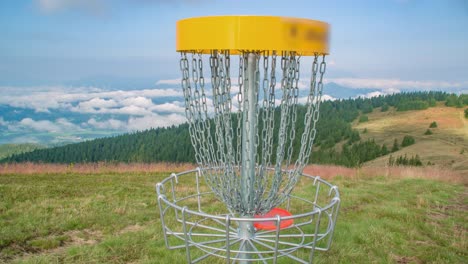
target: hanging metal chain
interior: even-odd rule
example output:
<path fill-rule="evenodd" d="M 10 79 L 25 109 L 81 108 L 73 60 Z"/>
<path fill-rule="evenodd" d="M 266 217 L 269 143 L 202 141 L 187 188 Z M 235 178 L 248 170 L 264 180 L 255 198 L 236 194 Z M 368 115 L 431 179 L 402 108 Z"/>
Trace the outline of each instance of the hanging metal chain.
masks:
<path fill-rule="evenodd" d="M 221 163 L 225 162 L 221 154 L 223 149 L 222 144 L 222 124 L 220 121 L 220 91 L 219 87 L 221 83 L 221 78 L 218 67 L 219 66 L 218 53 L 216 50 L 211 52 L 210 60 L 211 78 L 211 82 L 212 90 L 213 98 L 212 96 L 214 111 L 215 132 L 216 148 L 216 157 Z"/>
<path fill-rule="evenodd" d="M 187 57 L 186 52 L 181 52 L 180 66 L 181 74 L 182 72 L 181 84 L 184 96 L 185 108 L 185 114 L 188 121 L 189 127 L 189 131 L 190 135 L 195 135 L 194 128 L 194 113 L 192 101 L 192 93 L 190 85 L 189 63 Z M 195 150 L 195 158 L 198 164 L 201 164 L 201 159 L 199 151 Z M 191 136 L 191 142 L 194 147 L 198 147 L 198 143 L 195 136 Z"/>
<path fill-rule="evenodd" d="M 283 73 L 281 83 L 281 89 L 283 93 L 281 101 L 281 114 L 280 125 L 278 135 L 278 143 L 276 163 L 276 167 L 280 168 L 283 161 L 284 153 L 284 147 L 286 143 L 286 131 L 287 125 L 289 118 L 288 114 L 289 110 L 290 91 L 289 84 L 290 83 L 289 78 L 288 70 L 290 66 L 290 61 L 288 56 L 286 52 L 283 52 L 281 60 L 281 68 Z"/>
<path fill-rule="evenodd" d="M 269 104 L 268 108 L 269 114 L 267 133 L 268 133 L 266 141 L 267 150 L 266 148 L 265 153 L 267 162 L 266 166 L 269 167 L 271 166 L 271 158 L 273 147 L 274 124 L 275 108 L 275 98 L 276 76 L 276 60 L 277 56 L 275 50 L 272 55 L 271 72 L 270 76 L 269 99 Z"/>
<path fill-rule="evenodd" d="M 269 59 L 269 55 L 267 51 L 265 51 L 263 57 L 263 79 L 262 86 L 263 92 L 262 109 L 262 120 L 263 120 L 261 136 L 262 138 L 262 151 L 260 152 L 262 159 L 261 163 L 264 168 L 269 160 L 267 160 L 268 156 L 268 138 L 269 118 L 270 114 L 269 107 L 270 107 L 269 100 L 269 82 L 268 73 Z"/>
<path fill-rule="evenodd" d="M 255 104 L 255 109 L 254 109 L 256 117 L 256 121 L 254 122 L 255 144 L 255 152 L 257 159 L 256 158 L 257 163 L 260 163 L 258 159 L 259 155 L 258 154 L 258 147 L 260 142 L 260 138 L 258 129 L 260 110 L 259 104 L 260 84 L 260 61 L 261 55 L 259 54 L 254 54 L 256 55 L 255 64 L 255 72 L 254 76 L 255 80 L 254 79 L 255 99 L 256 99 Z"/>
<path fill-rule="evenodd" d="M 296 163 L 294 173 L 290 180 L 285 188 L 285 192 L 289 193 L 293 189 L 297 182 L 299 177 L 308 161 L 311 153 L 313 144 L 316 134 L 316 124 L 319 118 L 319 111 L 321 102 L 321 98 L 323 90 L 323 77 L 326 70 L 325 55 L 323 55 L 322 61 L 320 65 L 319 75 L 320 74 L 318 83 L 316 83 L 316 79 L 318 68 L 317 60 L 319 59 L 317 53 L 314 58 L 314 62 L 312 66 L 312 75 L 309 95 L 308 98 L 308 103 L 311 99 L 305 118 L 305 130 L 301 139 L 301 143 L 305 148 L 306 153 L 307 154 L 303 155 L 304 150 L 301 146 L 300 154 L 301 153 Z M 312 120 L 312 128 L 310 124 Z M 309 135 L 309 130 L 311 132 Z"/>
<path fill-rule="evenodd" d="M 225 89 L 223 94 L 224 98 L 223 97 L 224 103 L 224 122 L 226 139 L 227 153 L 228 162 L 232 167 L 235 163 L 235 158 L 233 146 L 233 142 L 234 134 L 232 124 L 231 114 L 232 110 L 231 87 L 230 63 L 231 59 L 230 58 L 230 54 L 229 50 L 224 52 L 225 60 L 224 70 L 225 74 Z"/>
<path fill-rule="evenodd" d="M 320 105 L 322 100 L 323 86 L 323 77 L 325 73 L 326 69 L 325 55 L 322 55 L 322 61 L 320 64 L 319 75 L 320 73 L 318 84 L 317 82 L 314 101 L 315 102 L 315 106 L 313 114 L 313 122 L 311 130 L 312 132 L 310 139 L 310 148 L 308 149 L 306 158 L 308 160 L 312 151 L 312 145 L 314 141 L 315 137 L 317 133 L 316 129 L 316 125 L 319 119 L 319 115 Z"/>
<path fill-rule="evenodd" d="M 262 137 L 262 146 L 259 152 L 259 157 L 261 157 L 260 167 L 259 165 L 256 181 L 256 196 L 259 197 L 262 195 L 265 189 L 266 176 L 266 171 L 268 162 L 269 154 L 268 156 L 269 148 L 268 140 L 269 132 L 269 119 L 270 115 L 269 106 L 270 108 L 269 99 L 269 81 L 268 74 L 269 58 L 269 54 L 266 50 L 263 55 L 263 78 L 262 87 L 263 93 L 262 108 L 261 110 L 263 123 L 262 124 L 261 139 Z"/>
<path fill-rule="evenodd" d="M 241 150 L 242 162 L 241 185 L 240 187 L 241 195 L 240 206 L 242 215 L 250 215 L 252 198 L 251 195 L 252 186 L 251 182 L 253 175 L 250 174 L 253 161 L 251 157 L 254 150 L 251 146 L 252 139 L 254 140 L 251 136 L 254 132 L 251 128 L 251 122 L 255 121 L 251 119 L 251 112 L 256 110 L 250 106 L 251 96 L 247 95 L 255 88 L 251 86 L 254 76 L 251 76 L 250 72 L 253 65 L 251 57 L 251 53 L 247 53 L 245 58 L 244 77 L 245 82 L 243 92 L 244 96 L 242 99 L 243 108 L 242 125 L 243 125 L 242 132 L 242 146 Z"/>
<path fill-rule="evenodd" d="M 203 166 L 207 166 L 218 167 L 218 162 L 214 155 L 214 149 L 213 140 L 211 136 L 211 125 L 210 118 L 208 114 L 207 98 L 205 88 L 205 83 L 203 69 L 203 61 L 201 53 L 198 53 L 197 65 L 199 80 L 199 84 L 201 92 L 201 102 L 200 127 L 201 131 L 198 132 L 201 136 L 201 152 L 204 153 L 204 162 Z"/>
<path fill-rule="evenodd" d="M 316 124 L 319 119 L 319 116 L 320 112 L 319 112 L 322 99 L 323 89 L 323 79 L 326 69 L 325 55 L 323 55 L 321 64 L 320 65 L 320 76 L 319 81 L 317 85 L 317 90 L 316 94 L 317 94 L 315 101 L 316 101 L 316 105 L 313 118 L 313 130 L 316 130 Z"/>
<path fill-rule="evenodd" d="M 239 165 L 241 164 L 241 149 L 242 147 L 241 142 L 241 138 L 242 132 L 241 134 L 242 124 L 242 112 L 243 108 L 242 104 L 243 94 L 244 74 L 245 55 L 243 52 L 239 57 L 239 73 L 238 82 L 239 90 L 237 96 L 238 109 L 237 114 L 237 149 L 236 154 L 237 152 L 237 158 L 236 160 Z"/>
<path fill-rule="evenodd" d="M 292 93 L 291 108 L 291 122 L 289 130 L 290 134 L 289 135 L 289 144 L 286 166 L 287 170 L 290 166 L 293 154 L 293 146 L 296 133 L 297 108 L 299 92 L 298 84 L 300 75 L 300 60 L 299 62 L 300 57 L 293 55 L 291 59 L 292 63 L 291 64 L 290 72 L 292 76 L 291 77 L 291 89 Z"/>
<path fill-rule="evenodd" d="M 200 149 L 200 150 L 196 156 L 197 163 L 204 163 L 205 155 L 202 148 L 202 139 L 200 134 L 202 130 L 200 120 L 201 122 L 201 100 L 200 93 L 198 88 L 199 74 L 197 65 L 197 61 L 195 57 L 195 53 L 192 53 L 192 74 L 193 92 L 193 96 L 191 97 L 192 101 L 193 111 L 193 120 L 192 124 L 193 136 Z"/>
<path fill-rule="evenodd" d="M 281 52 L 281 93 L 276 93 L 276 70 L 277 54 L 273 52 L 253 53 L 243 52 L 239 57 L 238 89 L 234 98 L 237 109 L 233 111 L 233 104 L 231 96 L 231 57 L 229 51 L 221 51 L 213 50 L 209 58 L 212 96 L 207 95 L 203 70 L 203 58 L 201 53 L 191 52 L 190 62 L 185 51 L 181 53 L 180 68 L 182 75 L 181 84 L 184 96 L 185 112 L 189 125 L 190 139 L 195 151 L 195 159 L 203 169 L 203 174 L 214 194 L 224 202 L 231 211 L 244 215 L 262 214 L 285 201 L 296 184 L 310 156 L 315 136 L 323 90 L 323 76 L 326 70 L 325 56 L 315 54 L 312 66 L 312 74 L 303 123 L 304 129 L 300 139 L 296 139 L 299 97 L 299 88 L 301 57 L 293 52 Z M 272 161 L 273 146 L 277 147 L 274 168 L 271 167 Z M 241 172 L 245 173 L 244 169 L 248 170 L 247 181 L 241 182 Z M 279 124 L 275 129 L 275 111 L 279 112 Z M 276 102 L 280 98 L 279 109 L 276 109 Z M 214 104 L 208 106 L 210 98 Z M 244 190 L 254 190 L 246 194 Z"/>
<path fill-rule="evenodd" d="M 310 154 L 306 154 L 306 151 L 310 150 L 315 137 L 316 132 L 312 132 L 312 135 L 310 136 L 311 127 L 311 123 L 315 107 L 314 105 L 314 101 L 316 93 L 315 88 L 316 90 L 316 78 L 318 70 L 318 56 L 316 53 L 312 66 L 312 75 L 307 98 L 306 105 L 306 113 L 304 117 L 304 131 L 301 138 L 301 146 L 298 158 L 295 165 L 295 168 L 302 171 L 304 165 Z"/>
<path fill-rule="evenodd" d="M 232 191 L 235 190 L 235 186 L 231 180 L 235 178 L 236 173 L 235 164 L 235 154 L 233 146 L 233 137 L 234 137 L 232 125 L 231 114 L 232 109 L 231 90 L 230 63 L 230 55 L 229 51 L 224 51 L 222 55 L 224 59 L 224 64 L 222 64 L 223 61 L 220 56 L 219 63 L 220 67 L 220 75 L 223 75 L 224 77 L 221 88 L 222 112 L 221 118 L 222 118 L 224 128 L 223 135 L 223 145 L 225 146 L 225 150 L 223 150 L 223 155 L 225 158 L 224 166 L 224 170 L 225 178 L 223 182 L 223 185 L 225 189 L 224 193 L 226 197 L 224 198 L 232 203 L 233 194 Z"/>
<path fill-rule="evenodd" d="M 287 127 L 290 119 L 289 114 L 290 110 L 291 92 L 291 78 L 290 74 L 291 60 L 290 54 L 286 52 L 282 52 L 281 65 L 282 72 L 281 89 L 283 93 L 282 95 L 280 109 L 280 121 L 278 135 L 278 143 L 276 155 L 276 161 L 273 178 L 271 181 L 270 191 L 262 203 L 266 206 L 258 209 L 263 213 L 269 208 L 271 209 L 276 203 L 279 195 L 279 191 L 283 178 L 282 166 L 285 154 L 285 147 L 287 143 Z"/>

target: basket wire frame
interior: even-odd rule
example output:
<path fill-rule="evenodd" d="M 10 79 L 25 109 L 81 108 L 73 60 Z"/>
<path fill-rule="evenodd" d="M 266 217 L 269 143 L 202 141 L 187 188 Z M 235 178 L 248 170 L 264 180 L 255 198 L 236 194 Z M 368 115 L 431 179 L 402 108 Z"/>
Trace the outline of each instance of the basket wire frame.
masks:
<path fill-rule="evenodd" d="M 158 197 L 159 211 L 163 228 L 163 233 L 166 247 L 170 249 L 185 249 L 187 263 L 198 263 L 211 257 L 223 258 L 226 263 L 247 262 L 272 263 L 290 263 L 294 261 L 300 263 L 312 263 L 315 251 L 325 251 L 330 248 L 340 205 L 340 198 L 338 188 L 317 176 L 303 174 L 301 178 L 303 188 L 308 189 L 297 195 L 289 194 L 283 205 L 286 209 L 297 213 L 287 217 L 255 218 L 238 217 L 215 198 L 214 194 L 202 179 L 202 169 L 197 169 L 172 175 L 156 185 L 156 190 Z M 256 230 L 255 235 L 251 237 L 241 237 L 239 230 L 243 224 L 273 220 L 277 226 L 276 230 Z M 294 225 L 283 229 L 279 228 L 281 221 L 294 220 Z"/>

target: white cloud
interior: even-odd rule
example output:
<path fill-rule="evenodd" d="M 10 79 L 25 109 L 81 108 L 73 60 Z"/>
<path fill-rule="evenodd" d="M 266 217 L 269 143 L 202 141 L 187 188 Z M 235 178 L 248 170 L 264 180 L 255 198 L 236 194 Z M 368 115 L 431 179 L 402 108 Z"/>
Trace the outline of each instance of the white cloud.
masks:
<path fill-rule="evenodd" d="M 333 97 L 328 95 L 324 94 L 321 99 L 323 101 L 327 101 L 329 100 L 332 101 L 337 99 Z"/>
<path fill-rule="evenodd" d="M 158 80 L 156 83 L 156 85 L 179 85 L 181 84 L 181 80 L 179 77 L 178 79 L 174 79 Z"/>
<path fill-rule="evenodd" d="M 50 132 L 60 132 L 62 131 L 61 127 L 48 120 L 39 120 L 37 121 L 30 118 L 25 118 L 18 122 L 18 125 L 35 130 L 35 131 Z"/>
<path fill-rule="evenodd" d="M 120 120 L 112 119 L 113 118 L 106 120 L 98 121 L 94 118 L 90 118 L 87 123 L 95 128 L 100 129 L 122 130 L 125 130 L 126 124 L 126 122 Z"/>
<path fill-rule="evenodd" d="M 153 103 L 151 99 L 145 97 L 139 96 L 137 97 L 133 97 L 127 98 L 121 101 L 120 103 L 127 106 L 137 106 L 145 108 L 150 107 L 154 104 Z"/>
<path fill-rule="evenodd" d="M 327 78 L 324 83 L 328 83 L 332 82 L 342 86 L 353 88 L 369 88 L 386 90 L 387 91 L 391 89 L 399 91 L 405 89 L 428 90 L 442 90 L 452 88 L 459 88 L 468 87 L 468 82 L 460 82 L 438 81 L 405 80 L 395 79 L 357 78 Z"/>
<path fill-rule="evenodd" d="M 173 125 L 177 125 L 186 122 L 185 116 L 178 114 L 163 115 L 155 114 L 150 115 L 139 117 L 130 117 L 125 121 L 115 119 L 99 120 L 92 118 L 88 120 L 87 124 L 95 128 L 100 129 L 120 130 L 129 131 L 139 131 L 152 128 L 161 127 L 165 127 Z"/>
<path fill-rule="evenodd" d="M 377 96 L 392 94 L 391 92 L 384 92 L 378 91 L 375 91 L 371 92 L 363 94 L 359 94 L 351 98 L 360 98 L 358 97 L 364 98 L 368 98 L 379 97 Z"/>
<path fill-rule="evenodd" d="M 151 109 L 152 110 L 157 112 L 174 113 L 184 113 L 185 111 L 185 107 L 182 102 L 175 102 L 177 101 L 170 103 L 166 103 L 152 106 Z"/>
<path fill-rule="evenodd" d="M 31 118 L 24 118 L 19 121 L 13 121 L 9 122 L 0 117 L 0 126 L 6 126 L 8 131 L 18 133 L 19 137 L 16 137 L 14 142 L 39 142 L 38 138 L 33 138 L 34 132 L 65 133 L 71 133 L 89 130 L 89 129 L 108 130 L 123 132 L 141 131 L 152 128 L 163 127 L 167 127 L 173 125 L 177 125 L 186 122 L 185 114 L 174 114 L 164 115 L 152 113 L 144 116 L 130 116 L 125 120 L 121 120 L 113 118 L 99 120 L 96 118 L 91 118 L 86 122 L 77 125 L 64 118 L 59 118 L 55 120 L 35 120 Z M 72 141 L 78 141 L 82 140 L 80 137 L 72 135 L 60 134 L 51 141 L 53 142 Z M 11 138 L 9 142 L 13 142 Z"/>
<path fill-rule="evenodd" d="M 376 92 L 371 92 L 364 95 L 363 97 L 368 98 L 377 97 L 382 95 L 386 95 L 387 93 L 380 92 L 378 91 L 374 91 Z"/>
<path fill-rule="evenodd" d="M 98 96 L 107 98 L 120 99 L 122 100 L 126 98 L 133 97 L 140 97 L 138 96 L 151 98 L 174 97 L 179 97 L 183 95 L 182 90 L 180 89 L 175 89 L 169 88 L 171 89 L 152 89 L 134 90 L 130 90 L 122 91 L 124 90 L 112 91 L 102 91 L 98 93 L 90 93 L 86 95 L 92 98 Z"/>
<path fill-rule="evenodd" d="M 74 112 L 84 113 L 103 114 L 112 114 L 135 115 L 140 116 L 151 115 L 155 112 L 161 112 L 180 113 L 184 112 L 185 108 L 181 106 L 183 102 L 178 102 L 166 103 L 158 105 L 154 104 L 151 99 L 143 97 L 130 97 L 117 102 L 113 100 L 105 100 L 98 98 L 93 99 L 89 101 L 81 102 L 75 107 L 71 107 L 70 110 Z"/>
<path fill-rule="evenodd" d="M 158 112 L 171 113 L 180 113 L 184 112 L 182 92 L 174 89 L 150 89 L 123 91 L 124 90 L 112 91 L 104 91 L 100 89 L 83 87 L 81 89 L 62 87 L 50 87 L 48 90 L 47 87 L 10 89 L 10 87 L 0 87 L 0 91 L 3 95 L 0 99 L 0 103 L 14 107 L 30 109 L 34 109 L 37 112 L 47 112 L 54 109 L 79 113 L 98 114 L 108 114 L 131 115 L 142 116 L 151 115 Z M 180 102 L 163 103 L 158 105 L 154 104 L 152 99 L 160 99 L 166 97 L 180 97 Z"/>
<path fill-rule="evenodd" d="M 35 115 L 27 116 L 18 115 L 17 121 L 6 121 L 0 116 L 0 128 L 17 135 L 18 142 L 38 141 L 24 136 L 32 136 L 38 132 L 58 133 L 50 142 L 76 141 L 82 139 L 73 134 L 82 131 L 104 130 L 120 132 L 127 132 L 159 127 L 163 127 L 180 124 L 186 122 L 185 109 L 182 93 L 179 89 L 109 90 L 104 90 L 93 87 L 70 87 L 53 86 L 49 87 L 0 87 L 0 105 L 6 105 L 17 108 L 32 109 L 38 112 L 49 112 L 50 114 L 41 114 L 39 119 Z M 60 110 L 64 117 L 71 113 L 87 114 L 91 116 L 86 121 L 76 124 L 66 118 L 54 118 L 48 117 Z M 153 102 L 168 101 L 164 98 L 179 98 L 172 101 L 158 104 Z M 27 113 L 27 111 L 17 110 L 21 113 Z M 212 101 L 207 98 L 208 105 Z M 14 139 L 10 137 L 9 142 Z"/>
<path fill-rule="evenodd" d="M 110 113 L 118 114 L 135 115 L 151 115 L 152 113 L 151 111 L 145 108 L 137 106 L 131 105 L 130 106 L 126 106 L 116 109 L 112 109 L 106 110 Z"/>
<path fill-rule="evenodd" d="M 0 104 L 8 105 L 13 107 L 33 109 L 37 112 L 47 112 L 53 109 L 69 110 L 84 113 L 125 113 L 133 109 L 113 110 L 108 109 L 128 107 L 129 106 L 137 106 L 143 108 L 150 108 L 153 106 L 152 99 L 156 98 L 175 97 L 182 97 L 182 92 L 175 89 L 154 89 L 132 90 L 124 91 L 120 90 L 116 91 L 105 91 L 101 89 L 93 87 L 61 87 L 54 86 L 50 87 L 24 87 L 20 88 L 8 87 L 0 87 Z M 73 107 L 72 103 L 79 103 Z M 143 114 L 139 110 L 137 114 Z"/>
<path fill-rule="evenodd" d="M 105 100 L 107 99 L 102 99 L 98 97 L 97 97 L 90 100 L 81 102 L 78 105 L 76 109 L 77 109 L 81 110 L 78 112 L 92 112 L 90 113 L 97 112 L 99 108 L 100 109 L 105 108 L 110 108 L 118 106 L 118 105 L 115 100 L 111 99 Z"/>
<path fill-rule="evenodd" d="M 181 78 L 177 78 L 175 79 L 171 79 L 159 80 L 155 83 L 157 86 L 168 85 L 172 86 L 174 85 L 181 86 Z M 211 75 L 206 75 L 206 73 L 205 72 L 204 78 L 204 82 L 207 87 L 211 82 Z M 237 85 L 238 83 L 238 77 L 236 76 L 231 76 L 231 85 Z M 193 86 L 193 81 L 191 77 L 190 78 L 190 82 Z"/>
<path fill-rule="evenodd" d="M 52 132 L 56 133 L 67 132 L 71 132 L 84 131 L 81 127 L 71 122 L 65 118 L 59 118 L 55 120 L 35 120 L 31 118 L 27 117 L 22 119 L 19 121 L 6 121 L 2 118 L 0 118 L 0 126 L 6 126 L 10 132 L 29 132 L 33 131 L 40 132 Z"/>
<path fill-rule="evenodd" d="M 165 127 L 180 124 L 185 122 L 186 120 L 185 116 L 178 114 L 173 114 L 165 116 L 156 114 L 152 116 L 136 117 L 130 117 L 127 124 L 129 131 L 143 130 L 151 128 L 160 127 Z"/>
<path fill-rule="evenodd" d="M 321 98 L 321 102 L 326 101 L 332 101 L 337 99 L 333 97 L 325 94 L 323 94 Z M 298 98 L 298 102 L 299 104 L 303 104 L 307 103 L 307 95 L 306 97 L 302 97 Z M 314 100 L 314 104 L 316 101 L 318 100 Z"/>
<path fill-rule="evenodd" d="M 67 120 L 66 118 L 59 118 L 55 120 L 56 125 L 60 126 L 63 130 L 70 131 L 75 130 L 83 130 L 80 127 Z"/>

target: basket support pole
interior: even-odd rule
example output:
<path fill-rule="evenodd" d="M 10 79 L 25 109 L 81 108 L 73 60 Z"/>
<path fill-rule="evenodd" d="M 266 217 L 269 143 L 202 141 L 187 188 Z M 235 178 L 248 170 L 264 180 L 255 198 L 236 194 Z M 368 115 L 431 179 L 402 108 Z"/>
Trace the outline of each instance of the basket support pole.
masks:
<path fill-rule="evenodd" d="M 243 108 L 243 121 L 244 127 L 242 130 L 242 162 L 241 185 L 241 189 L 242 201 L 245 207 L 245 208 L 252 209 L 254 205 L 253 204 L 255 176 L 256 158 L 256 139 L 257 111 L 258 91 L 257 78 L 256 74 L 258 70 L 257 67 L 257 55 L 254 53 L 249 53 L 247 57 L 247 68 L 246 72 L 247 82 L 244 83 L 245 87 L 244 98 L 242 98 Z M 249 259 L 251 258 L 249 253 L 252 249 L 248 240 L 255 235 L 255 230 L 252 222 L 244 221 L 239 224 L 239 237 L 244 238 L 246 243 L 242 243 L 240 258 L 243 259 Z M 244 217 L 249 218 L 253 217 L 253 215 L 245 214 Z M 240 261 L 240 263 L 249 263 L 246 261 Z"/>

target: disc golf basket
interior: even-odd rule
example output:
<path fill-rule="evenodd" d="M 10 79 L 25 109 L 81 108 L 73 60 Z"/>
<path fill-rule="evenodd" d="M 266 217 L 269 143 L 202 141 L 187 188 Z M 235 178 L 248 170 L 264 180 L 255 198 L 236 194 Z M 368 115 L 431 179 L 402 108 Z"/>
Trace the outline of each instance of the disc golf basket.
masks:
<path fill-rule="evenodd" d="M 185 248 L 187 263 L 196 263 L 215 256 L 227 263 L 247 263 L 251 262 L 270 263 L 312 262 L 315 250 L 325 251 L 330 248 L 340 202 L 338 188 L 317 176 L 305 175 L 302 170 L 309 161 L 316 132 L 323 86 L 323 78 L 326 68 L 325 58 L 328 53 L 328 24 L 313 20 L 260 16 L 221 16 L 193 18 L 177 21 L 177 50 L 180 54 L 181 83 L 185 102 L 185 113 L 188 120 L 190 139 L 195 152 L 195 159 L 199 167 L 194 170 L 172 175 L 156 185 L 161 220 L 166 247 L 170 249 Z M 304 89 L 300 78 L 302 59 L 310 58 L 307 83 Z"/>

